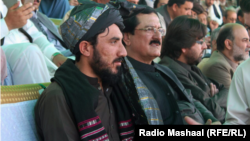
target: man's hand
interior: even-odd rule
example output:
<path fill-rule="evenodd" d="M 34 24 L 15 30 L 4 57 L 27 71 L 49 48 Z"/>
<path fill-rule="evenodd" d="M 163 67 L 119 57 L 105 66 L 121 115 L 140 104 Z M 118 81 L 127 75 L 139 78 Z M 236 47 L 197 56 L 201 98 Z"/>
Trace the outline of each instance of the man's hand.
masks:
<path fill-rule="evenodd" d="M 202 125 L 202 124 L 198 122 L 187 116 L 185 118 L 184 116 L 184 120 L 189 124 L 187 125 Z"/>
<path fill-rule="evenodd" d="M 183 118 L 185 119 L 184 120 L 190 125 L 203 125 L 201 123 L 197 122 L 191 118 L 187 116 Z M 204 124 L 207 125 L 220 125 L 222 124 L 218 121 L 214 122 L 213 123 L 211 119 L 208 119 L 206 123 Z"/>
<path fill-rule="evenodd" d="M 208 22 L 210 23 L 209 24 L 211 31 L 212 31 L 217 28 L 219 27 L 219 25 L 216 21 L 212 20 Z"/>
<path fill-rule="evenodd" d="M 20 3 L 19 0 L 16 4 L 9 8 L 7 14 L 5 18 L 5 21 L 7 25 L 9 30 L 10 30 L 23 27 L 27 22 L 27 20 L 31 18 L 32 17 L 32 13 L 31 13 L 34 9 L 33 5 L 32 3 L 28 3 L 19 8 L 18 7 Z"/>
<path fill-rule="evenodd" d="M 52 59 L 54 60 L 52 60 L 54 64 L 56 64 L 59 68 L 67 59 L 67 58 L 60 54 L 58 55 L 57 55 Z"/>
<path fill-rule="evenodd" d="M 215 87 L 217 86 L 212 83 L 210 83 L 210 91 L 211 97 L 212 97 L 220 91 Z"/>
<path fill-rule="evenodd" d="M 69 4 L 72 6 L 76 6 L 80 4 L 79 3 L 78 0 L 69 0 Z"/>
<path fill-rule="evenodd" d="M 205 37 L 205 41 L 208 49 L 212 48 L 211 47 L 211 37 L 209 36 L 207 37 Z"/>

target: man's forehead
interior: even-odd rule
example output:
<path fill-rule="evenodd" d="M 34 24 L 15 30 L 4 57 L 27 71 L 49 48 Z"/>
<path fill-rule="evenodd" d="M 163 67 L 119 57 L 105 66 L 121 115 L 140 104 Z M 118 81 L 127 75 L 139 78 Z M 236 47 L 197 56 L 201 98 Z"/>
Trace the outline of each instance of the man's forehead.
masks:
<path fill-rule="evenodd" d="M 230 15 L 236 15 L 237 17 L 237 13 L 234 11 L 227 11 L 227 14 Z"/>
<path fill-rule="evenodd" d="M 122 33 L 119 28 L 116 24 L 113 24 L 111 25 L 107 28 L 106 28 L 104 32 L 98 35 L 99 40 L 101 38 L 109 40 L 116 39 L 120 38 L 121 40 L 123 36 Z"/>
<path fill-rule="evenodd" d="M 198 15 L 202 17 L 207 17 L 207 16 L 204 12 L 200 14 Z"/>
<path fill-rule="evenodd" d="M 156 23 L 160 25 L 160 22 L 158 17 L 155 13 L 145 14 L 140 13 L 140 14 L 137 15 L 137 18 L 140 24 L 138 25 L 145 25 L 151 23 Z"/>
<path fill-rule="evenodd" d="M 238 38 L 237 37 L 240 39 L 247 38 L 249 38 L 249 37 L 246 31 L 244 26 L 238 24 L 234 26 L 233 27 L 233 31 L 234 35 L 237 35 L 234 37 Z"/>

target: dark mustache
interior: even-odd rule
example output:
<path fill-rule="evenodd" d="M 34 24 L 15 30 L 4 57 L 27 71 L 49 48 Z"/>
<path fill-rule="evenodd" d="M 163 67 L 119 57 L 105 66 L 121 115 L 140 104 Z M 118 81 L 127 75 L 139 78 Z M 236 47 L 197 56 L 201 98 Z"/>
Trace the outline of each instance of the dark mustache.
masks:
<path fill-rule="evenodd" d="M 150 42 L 150 46 L 152 43 L 158 43 L 160 46 L 161 44 L 159 40 L 153 40 Z"/>
<path fill-rule="evenodd" d="M 116 58 L 113 62 L 113 63 L 118 62 L 122 62 L 123 60 L 121 56 L 120 58 Z"/>

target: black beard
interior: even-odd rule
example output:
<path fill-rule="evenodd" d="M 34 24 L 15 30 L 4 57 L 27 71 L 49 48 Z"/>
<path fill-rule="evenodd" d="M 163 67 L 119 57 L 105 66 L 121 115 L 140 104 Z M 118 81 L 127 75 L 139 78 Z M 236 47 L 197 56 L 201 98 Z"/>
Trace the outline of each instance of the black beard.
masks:
<path fill-rule="evenodd" d="M 116 69 L 119 71 L 116 73 L 112 73 L 111 69 L 105 67 L 108 65 L 102 60 L 100 55 L 96 48 L 94 47 L 93 59 L 90 65 L 91 65 L 92 68 L 95 74 L 99 76 L 103 84 L 108 85 L 113 85 L 117 83 L 121 75 L 121 68 L 119 65 Z"/>
<path fill-rule="evenodd" d="M 118 74 L 110 73 L 112 72 L 108 69 L 102 69 L 99 73 L 98 75 L 101 79 L 103 84 L 111 85 L 111 86 L 116 84 L 118 81 L 121 75 L 121 67 L 117 67 L 118 72 L 116 73 Z"/>

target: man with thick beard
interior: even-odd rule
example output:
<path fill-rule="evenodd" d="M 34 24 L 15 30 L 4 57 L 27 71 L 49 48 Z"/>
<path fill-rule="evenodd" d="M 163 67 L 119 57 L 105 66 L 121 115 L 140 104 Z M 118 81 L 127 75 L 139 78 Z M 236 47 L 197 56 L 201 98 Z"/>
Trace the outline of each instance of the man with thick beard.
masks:
<path fill-rule="evenodd" d="M 49 141 L 74 141 L 105 140 L 116 141 L 126 139 L 131 140 L 134 134 L 133 127 L 131 123 L 131 119 L 127 112 L 126 106 L 123 106 L 123 102 L 116 100 L 116 96 L 112 94 L 112 89 L 111 84 L 116 83 L 122 61 L 122 57 L 126 57 L 127 53 L 122 43 L 123 36 L 121 31 L 124 27 L 119 11 L 110 6 L 89 1 L 85 1 L 80 5 L 75 7 L 72 11 L 69 19 L 61 25 L 62 36 L 65 42 L 70 48 L 72 52 L 76 57 L 76 61 L 69 59 L 55 72 L 55 77 L 51 79 L 52 83 L 48 87 L 42 94 L 38 100 L 35 109 L 35 117 L 38 134 L 42 140 Z"/>
<path fill-rule="evenodd" d="M 223 88 L 224 86 L 212 80 L 207 79 L 196 65 L 201 59 L 203 52 L 207 47 L 204 38 L 206 34 L 206 26 L 195 19 L 190 18 L 185 16 L 180 16 L 173 21 L 170 25 L 167 33 L 164 39 L 161 57 L 162 59 L 160 63 L 164 65 L 169 67 L 175 74 L 180 81 L 186 89 L 190 89 L 192 94 L 194 98 L 198 100 L 209 110 L 210 110 L 217 119 L 223 122 L 225 118 L 226 107 L 227 95 L 228 89 Z"/>

